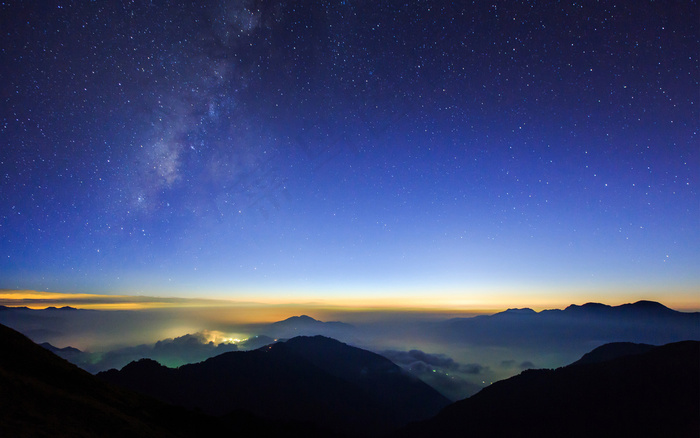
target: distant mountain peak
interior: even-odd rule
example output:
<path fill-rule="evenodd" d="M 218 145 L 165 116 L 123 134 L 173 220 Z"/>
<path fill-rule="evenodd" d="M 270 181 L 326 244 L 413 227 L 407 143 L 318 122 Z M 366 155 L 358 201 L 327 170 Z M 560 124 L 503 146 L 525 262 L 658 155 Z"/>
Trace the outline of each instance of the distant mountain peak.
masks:
<path fill-rule="evenodd" d="M 641 300 L 634 303 L 629 303 L 616 306 L 612 306 L 594 302 L 590 302 L 583 305 L 578 305 L 572 304 L 565 309 L 566 312 L 578 312 L 582 311 L 587 312 L 617 312 L 621 311 L 626 312 L 638 312 L 660 314 L 676 313 L 676 311 L 665 306 L 659 302 L 646 300 Z"/>
<path fill-rule="evenodd" d="M 581 305 L 572 304 L 565 308 L 564 311 L 579 310 L 579 309 L 586 310 L 609 309 L 613 307 L 612 306 L 600 303 L 594 302 L 589 302 Z"/>
<path fill-rule="evenodd" d="M 82 310 L 69 306 L 64 306 L 59 308 L 54 306 L 50 306 L 43 309 L 33 309 L 26 306 L 8 306 L 0 305 L 0 310 L 9 311 L 25 311 L 42 312 L 46 311 L 50 312 L 63 311 L 75 311 Z"/>
<path fill-rule="evenodd" d="M 530 308 L 510 308 L 505 311 L 500 313 L 503 313 L 501 314 L 522 315 L 532 315 L 537 313 L 537 312 Z"/>
<path fill-rule="evenodd" d="M 0 305 L 0 310 L 6 311 L 21 310 L 32 310 L 25 306 L 8 306 Z"/>
<path fill-rule="evenodd" d="M 79 349 L 69 346 L 61 348 L 53 345 L 47 342 L 45 342 L 38 345 L 56 354 L 60 353 L 69 354 L 76 354 L 83 353 Z"/>
<path fill-rule="evenodd" d="M 307 315 L 300 315 L 298 316 L 293 316 L 279 322 L 322 322 Z"/>
<path fill-rule="evenodd" d="M 279 339 L 286 339 L 301 335 L 327 335 L 336 338 L 341 337 L 355 327 L 346 323 L 334 321 L 328 322 L 317 320 L 307 315 L 301 315 L 291 317 L 281 321 L 275 322 L 267 326 L 263 331 L 267 335 Z"/>
<path fill-rule="evenodd" d="M 57 308 L 57 310 L 70 311 L 75 311 L 80 310 L 74 307 L 68 306 L 62 306 L 64 307 Z"/>
<path fill-rule="evenodd" d="M 673 310 L 658 302 L 654 301 L 645 300 L 641 300 L 634 303 L 621 305 L 620 308 L 628 307 L 632 307 L 640 309 L 651 309 L 667 311 L 668 310 Z"/>

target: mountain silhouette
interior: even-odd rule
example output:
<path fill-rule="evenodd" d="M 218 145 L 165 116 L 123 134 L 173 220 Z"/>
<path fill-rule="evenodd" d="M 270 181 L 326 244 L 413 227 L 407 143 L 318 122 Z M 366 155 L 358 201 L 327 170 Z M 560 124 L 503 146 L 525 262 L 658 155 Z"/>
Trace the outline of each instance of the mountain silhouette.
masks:
<path fill-rule="evenodd" d="M 412 425 L 394 435 L 398 437 L 455 436 L 600 437 L 638 436 L 651 437 L 700 437 L 700 341 L 684 341 L 650 349 L 645 352 L 620 357 L 610 360 L 574 364 L 554 370 L 529 370 L 511 378 L 497 382 L 471 397 L 448 406 L 433 419 Z M 619 345 L 606 349 L 621 351 Z"/>
<path fill-rule="evenodd" d="M 278 339 L 283 339 L 301 336 L 310 336 L 321 335 L 336 339 L 343 338 L 352 333 L 355 328 L 353 325 L 336 321 L 326 322 L 320 321 L 306 315 L 300 315 L 291 317 L 281 321 L 275 322 L 261 328 L 259 333 Z"/>
<path fill-rule="evenodd" d="M 225 353 L 200 363 L 185 365 L 175 369 L 165 367 L 152 360 L 142 360 L 129 364 L 120 371 L 111 370 L 97 375 L 104 380 L 130 388 L 174 404 L 197 409 L 210 414 L 219 415 L 242 409 L 266 418 L 309 422 L 323 428 L 353 436 L 370 436 L 386 432 L 414 420 L 430 418 L 450 402 L 446 398 L 384 357 L 322 336 L 298 337 L 251 351 Z"/>
<path fill-rule="evenodd" d="M 330 433 L 301 423 L 264 420 L 244 411 L 236 411 L 219 418 L 167 404 L 147 396 L 109 384 L 59 357 L 8 327 L 0 324 L 0 432 L 0 436 L 33 437 L 188 437 L 216 436 L 259 437 L 328 437 Z"/>
<path fill-rule="evenodd" d="M 641 344 L 626 342 L 618 342 L 616 343 L 609 343 L 596 348 L 590 352 L 585 354 L 577 361 L 571 364 L 576 365 L 603 362 L 621 357 L 637 354 L 645 353 L 656 347 L 648 344 Z"/>
<path fill-rule="evenodd" d="M 70 346 L 62 348 L 56 347 L 51 344 L 47 342 L 45 342 L 38 345 L 52 352 L 60 357 L 64 357 L 60 355 L 78 355 L 84 352 L 80 350 Z"/>
<path fill-rule="evenodd" d="M 587 303 L 583 305 L 570 305 L 561 312 L 572 315 L 603 315 L 620 317 L 639 316 L 666 317 L 688 315 L 685 313 L 676 311 L 665 306 L 658 302 L 642 300 L 634 303 L 630 303 L 617 306 L 611 306 L 599 303 Z"/>
<path fill-rule="evenodd" d="M 38 345 L 53 353 L 57 356 L 68 361 L 73 364 L 87 371 L 86 367 L 91 363 L 89 362 L 91 355 L 71 346 L 61 348 L 57 347 L 47 342 L 45 342 Z"/>
<path fill-rule="evenodd" d="M 152 359 L 171 367 L 176 367 L 188 363 L 199 362 L 211 357 L 230 351 L 255 349 L 276 342 L 272 338 L 265 336 L 253 336 L 236 344 L 232 343 L 215 343 L 207 340 L 203 333 L 194 333 L 172 338 L 159 340 L 154 344 L 142 344 L 134 346 L 123 347 L 99 353 L 85 352 L 70 346 L 59 348 L 47 342 L 42 342 L 41 346 L 72 363 L 93 374 L 115 368 L 120 368 L 131 362 L 144 358 Z"/>
<path fill-rule="evenodd" d="M 8 306 L 0 305 L 0 311 L 27 311 L 32 310 L 28 307 L 24 306 Z"/>
<path fill-rule="evenodd" d="M 658 345 L 685 340 L 700 340 L 700 312 L 690 313 L 675 311 L 659 303 L 650 301 L 640 301 L 635 303 L 613 306 L 597 303 L 589 303 L 582 305 L 571 305 L 563 310 L 556 309 L 537 312 L 531 309 L 511 309 L 491 315 L 485 315 L 468 318 L 454 318 L 437 325 L 437 333 L 440 339 L 484 345 L 497 345 L 552 349 L 552 350 L 575 349 L 580 354 L 594 346 L 612 342 L 629 342 L 654 344 Z"/>

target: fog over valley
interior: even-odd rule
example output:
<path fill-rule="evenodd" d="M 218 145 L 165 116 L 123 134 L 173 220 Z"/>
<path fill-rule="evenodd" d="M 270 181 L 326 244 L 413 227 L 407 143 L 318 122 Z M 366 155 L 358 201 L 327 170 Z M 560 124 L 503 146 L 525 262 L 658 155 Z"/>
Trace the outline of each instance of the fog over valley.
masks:
<path fill-rule="evenodd" d="M 122 367 L 141 358 L 149 358 L 170 367 L 199 362 L 229 351 L 246 351 L 298 336 L 323 335 L 382 355 L 435 388 L 452 401 L 467 397 L 494 382 L 533 368 L 556 368 L 573 362 L 592 349 L 609 342 L 640 342 L 658 345 L 679 340 L 700 339 L 698 329 L 699 313 L 678 312 L 654 302 L 641 301 L 634 304 L 611 306 L 593 303 L 537 312 L 529 309 L 510 309 L 502 312 L 455 318 L 426 314 L 405 315 L 400 319 L 383 318 L 374 312 L 372 320 L 366 314 L 347 321 L 322 321 L 306 315 L 296 315 L 271 323 L 236 323 L 234 315 L 242 309 L 230 308 L 230 319 L 225 319 L 226 308 L 185 308 L 126 310 L 81 310 L 70 307 L 38 309 L 3 307 L 0 311 L 0 323 L 16 329 L 63 357 L 92 373 Z"/>

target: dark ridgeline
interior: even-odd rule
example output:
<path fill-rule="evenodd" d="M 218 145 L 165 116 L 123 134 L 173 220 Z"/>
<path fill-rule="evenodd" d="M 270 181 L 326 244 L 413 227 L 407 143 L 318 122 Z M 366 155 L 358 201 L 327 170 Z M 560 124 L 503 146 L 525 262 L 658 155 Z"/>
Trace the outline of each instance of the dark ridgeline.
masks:
<path fill-rule="evenodd" d="M 333 436 L 306 423 L 265 421 L 246 412 L 233 412 L 220 418 L 168 404 L 123 388 L 116 387 L 99 379 L 31 341 L 20 333 L 0 324 L 0 426 L 0 437 L 119 437 L 166 437 L 199 438 L 209 436 L 264 437 L 326 437 Z"/>
<path fill-rule="evenodd" d="M 621 357 L 638 354 L 645 353 L 657 347 L 656 346 L 647 344 L 639 344 L 628 342 L 617 342 L 603 345 L 585 354 L 578 360 L 570 365 L 580 365 L 592 363 L 598 363 L 603 362 Z"/>
<path fill-rule="evenodd" d="M 377 436 L 422 418 L 394 433 L 394 437 L 452 436 L 700 436 L 700 342 L 686 341 L 660 347 L 624 342 L 602 345 L 568 366 L 554 370 L 531 370 L 488 387 L 472 397 L 450 405 L 444 397 L 381 356 L 320 336 L 294 338 L 253 351 L 228 353 L 173 370 L 147 359 L 101 374 L 102 380 L 81 370 L 50 352 L 70 356 L 82 353 L 72 348 L 41 347 L 8 327 L 0 327 L 0 436 L 171 436 L 340 437 Z M 477 336 L 499 340 L 507 333 L 514 338 L 508 342 L 542 342 L 562 349 L 565 342 L 583 345 L 611 338 L 627 340 L 641 338 L 646 342 L 699 338 L 700 314 L 676 312 L 652 301 L 613 307 L 594 303 L 538 313 L 528 309 L 512 309 L 495 315 L 454 320 L 442 324 L 465 339 Z M 285 329 L 319 325 L 317 321 L 300 317 L 284 321 Z M 68 309 L 50 309 L 31 313 L 61 313 Z M 105 380 L 127 386 L 119 389 Z"/>
<path fill-rule="evenodd" d="M 696 437 L 700 435 L 700 341 L 685 341 L 648 349 L 648 346 L 612 345 L 593 352 L 578 363 L 554 370 L 529 370 L 509 379 L 495 383 L 470 398 L 452 404 L 431 420 L 413 424 L 393 436 L 403 438 L 435 436 L 556 437 Z"/>
<path fill-rule="evenodd" d="M 330 321 L 326 322 L 320 321 L 306 315 L 300 315 L 291 317 L 281 321 L 275 322 L 266 326 L 261 329 L 263 334 L 276 338 L 290 338 L 298 336 L 310 336 L 321 335 L 337 339 L 341 339 L 346 337 L 351 334 L 356 329 L 353 325 L 337 321 Z"/>
<path fill-rule="evenodd" d="M 120 371 L 114 369 L 97 375 L 104 380 L 133 389 L 171 403 L 200 410 L 213 415 L 219 415 L 238 410 L 245 410 L 266 418 L 309 422 L 322 428 L 354 436 L 376 436 L 416 420 L 430 418 L 450 402 L 430 387 L 380 355 L 349 346 L 333 339 L 316 336 L 295 338 L 252 351 L 226 353 L 197 364 L 186 365 L 176 369 L 166 368 L 151 360 L 143 360 L 129 364 Z"/>
<path fill-rule="evenodd" d="M 589 350 L 593 344 L 601 345 L 606 343 L 624 341 L 660 345 L 681 340 L 700 340 L 700 312 L 680 312 L 669 308 L 657 302 L 647 301 L 639 301 L 635 303 L 613 306 L 597 303 L 589 303 L 582 305 L 571 305 L 563 310 L 556 309 L 537 312 L 531 309 L 511 309 L 491 315 L 484 315 L 468 318 L 456 318 L 437 324 L 436 333 L 440 339 L 445 340 L 483 345 L 515 346 L 545 350 L 559 351 L 573 349 L 582 353 Z"/>
<path fill-rule="evenodd" d="M 614 307 L 597 303 L 570 306 L 563 310 L 544 310 L 539 312 L 529 309 L 512 309 L 492 315 L 485 315 L 469 318 L 457 318 L 440 322 L 414 323 L 398 336 L 443 344 L 470 345 L 492 347 L 516 347 L 533 355 L 552 354 L 561 357 L 560 364 L 569 363 L 594 347 L 613 342 L 628 342 L 661 345 L 682 340 L 700 340 L 700 313 L 678 312 L 656 302 L 641 301 Z M 261 335 L 238 344 L 205 345 L 196 334 L 189 334 L 173 339 L 162 340 L 153 345 L 129 346 L 97 355 L 72 349 L 52 349 L 54 353 L 93 373 L 114 368 L 119 369 L 132 361 L 147 357 L 171 366 L 201 361 L 227 351 L 258 348 L 271 343 L 276 339 L 286 339 L 298 336 L 322 335 L 346 342 L 360 343 L 364 332 L 351 325 L 339 322 L 324 322 L 302 315 L 271 324 L 252 326 L 251 330 Z M 83 327 L 87 330 L 104 320 L 108 315 L 101 311 L 66 308 L 37 310 L 0 307 L 0 322 L 21 332 L 37 341 L 61 345 L 61 333 L 75 333 L 77 328 Z M 112 323 L 118 325 L 123 322 L 113 318 Z"/>

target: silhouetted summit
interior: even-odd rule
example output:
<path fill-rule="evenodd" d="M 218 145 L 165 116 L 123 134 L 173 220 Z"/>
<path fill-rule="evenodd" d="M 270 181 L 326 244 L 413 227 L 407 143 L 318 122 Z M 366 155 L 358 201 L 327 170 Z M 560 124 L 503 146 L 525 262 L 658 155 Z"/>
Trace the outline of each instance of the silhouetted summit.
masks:
<path fill-rule="evenodd" d="M 176 369 L 167 368 L 147 359 L 129 364 L 120 371 L 113 370 L 97 375 L 104 379 L 182 406 L 199 409 L 210 414 L 219 415 L 238 410 L 246 410 L 263 417 L 284 420 L 302 420 L 336 431 L 346 432 L 350 435 L 373 435 L 384 432 L 413 420 L 429 418 L 450 402 L 443 396 L 384 357 L 322 336 L 300 337 L 270 345 L 254 351 L 226 353 L 197 364 L 185 365 Z"/>
<path fill-rule="evenodd" d="M 53 345 L 47 342 L 45 342 L 38 345 L 48 350 L 57 355 L 62 354 L 68 355 L 79 354 L 83 352 L 76 348 L 70 346 L 61 348 L 53 346 Z"/>
<path fill-rule="evenodd" d="M 637 354 L 645 353 L 656 347 L 648 344 L 641 344 L 626 342 L 618 342 L 616 343 L 609 343 L 596 348 L 582 357 L 571 365 L 578 365 L 603 362 L 621 357 Z"/>
<path fill-rule="evenodd" d="M 700 340 L 700 313 L 679 312 L 656 302 L 648 301 L 640 301 L 635 303 L 613 306 L 597 303 L 589 303 L 582 305 L 570 305 L 563 310 L 555 309 L 536 312 L 531 309 L 512 309 L 492 315 L 467 318 L 456 318 L 443 322 L 437 329 L 443 339 L 473 343 L 481 345 L 502 345 L 523 347 L 544 348 L 559 352 L 565 349 L 574 349 L 580 354 L 589 349 L 592 344 L 600 345 L 611 342 L 627 342 L 655 344 L 659 345 L 682 340 Z"/>
<path fill-rule="evenodd" d="M 21 310 L 23 311 L 32 310 L 25 306 L 8 306 L 0 305 L 0 311 L 14 311 Z"/>
<path fill-rule="evenodd" d="M 208 434 L 232 433 L 233 429 L 208 417 L 164 404 L 153 399 L 109 385 L 36 344 L 21 334 L 0 324 L 0 430 L 0 435 L 10 437 L 49 437 L 193 437 Z"/>
<path fill-rule="evenodd" d="M 623 356 L 609 361 L 577 364 L 553 370 L 529 370 L 509 379 L 497 382 L 471 397 L 448 406 L 434 419 L 414 425 L 396 434 L 397 437 L 466 436 L 585 437 L 699 437 L 700 433 L 700 341 L 686 341 L 653 348 L 645 353 Z"/>
<path fill-rule="evenodd" d="M 74 364 L 79 366 L 85 355 L 81 350 L 75 348 L 70 346 L 62 348 L 56 347 L 51 344 L 47 342 L 45 342 L 38 345 L 44 348 L 62 358 Z"/>
<path fill-rule="evenodd" d="M 605 315 L 628 316 L 641 315 L 654 316 L 668 316 L 683 315 L 683 312 L 679 312 L 669 308 L 658 302 L 641 300 L 637 302 L 625 304 L 617 306 L 612 306 L 599 303 L 587 303 L 583 305 L 571 305 L 564 309 L 563 313 L 576 314 L 590 314 Z"/>
<path fill-rule="evenodd" d="M 503 312 L 500 312 L 499 315 L 509 315 L 528 316 L 536 314 L 536 313 L 533 309 L 527 308 L 510 308 Z"/>
<path fill-rule="evenodd" d="M 311 317 L 307 315 L 302 315 L 298 316 L 293 316 L 281 321 L 272 324 L 285 324 L 289 323 L 293 324 L 318 323 L 322 323 L 322 322 Z"/>
<path fill-rule="evenodd" d="M 285 327 L 296 328 L 312 326 L 334 326 L 339 327 L 352 328 L 352 325 L 345 323 L 337 321 L 333 321 L 325 322 L 318 320 L 306 315 L 302 315 L 298 316 L 294 316 L 281 321 L 270 324 L 271 327 Z"/>
<path fill-rule="evenodd" d="M 310 336 L 321 335 L 333 338 L 344 338 L 353 331 L 355 327 L 350 324 L 337 321 L 322 322 L 306 315 L 295 316 L 268 325 L 260 330 L 263 334 L 279 339 L 282 338 L 290 338 L 300 336 Z"/>
<path fill-rule="evenodd" d="M 285 436 L 291 438 L 328 437 L 329 433 L 299 423 L 264 420 L 244 412 L 234 412 L 220 419 L 161 402 L 150 397 L 108 384 L 38 345 L 19 333 L 0 324 L 0 433 L 1 437 L 145 437 L 178 437 L 227 436 L 264 438 Z M 163 367 L 150 360 L 144 360 L 132 365 L 133 370 L 148 370 L 143 374 L 155 378 Z"/>

